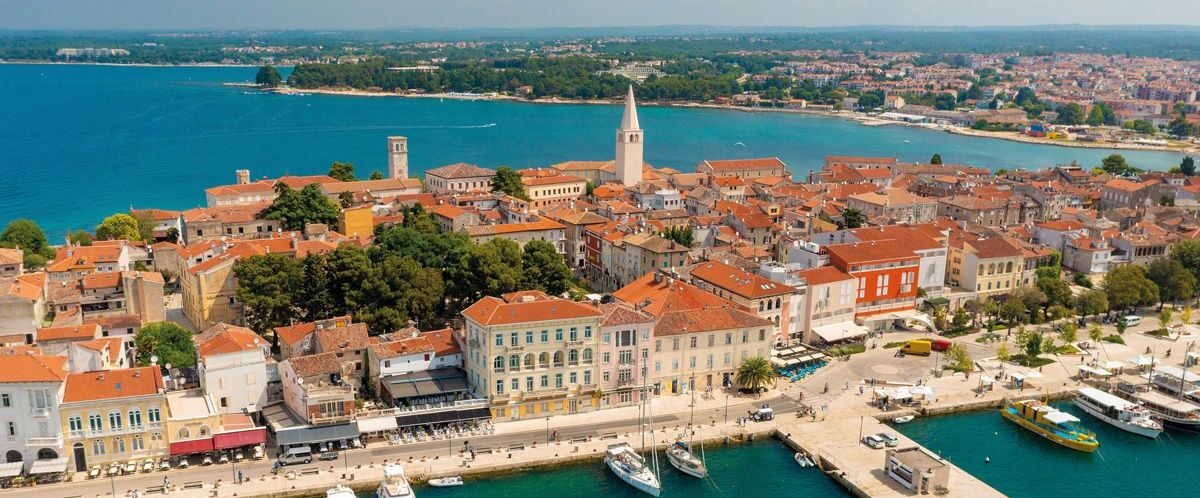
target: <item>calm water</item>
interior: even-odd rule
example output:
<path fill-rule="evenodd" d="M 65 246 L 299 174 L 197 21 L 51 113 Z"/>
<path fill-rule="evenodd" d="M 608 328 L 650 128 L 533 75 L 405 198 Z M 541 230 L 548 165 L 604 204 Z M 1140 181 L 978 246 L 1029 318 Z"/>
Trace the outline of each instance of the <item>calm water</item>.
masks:
<path fill-rule="evenodd" d="M 672 467 L 660 453 L 660 461 L 663 489 L 662 498 L 796 497 L 813 498 L 840 498 L 850 496 L 838 485 L 815 469 L 801 469 L 795 463 L 789 450 L 781 444 L 774 442 L 762 442 L 708 450 L 705 457 L 713 480 L 700 480 L 683 474 Z M 556 498 L 643 498 L 647 497 L 616 478 L 600 461 L 589 463 L 483 479 L 468 479 L 464 486 L 451 488 L 423 488 L 416 490 L 420 498 L 473 498 L 484 497 L 501 498 L 551 494 Z M 374 492 L 359 495 L 364 498 L 374 497 Z"/>
<path fill-rule="evenodd" d="M 253 176 L 324 173 L 334 160 L 354 162 L 361 177 L 386 166 L 385 136 L 399 134 L 410 137 L 412 173 L 461 160 L 485 166 L 541 167 L 568 159 L 610 159 L 614 153 L 614 130 L 620 119 L 620 106 L 541 105 L 501 102 L 325 96 L 287 96 L 252 92 L 220 83 L 253 80 L 255 68 L 188 68 L 45 65 L 0 65 L 0 170 L 6 174 L 0 193 L 0 224 L 17 217 L 35 218 L 53 237 L 73 228 L 93 227 L 103 216 L 132 206 L 183 209 L 204 203 L 203 188 L 234 181 L 234 169 L 250 168 Z M 1075 160 L 1092 166 L 1110 151 L 1066 148 L 966 137 L 898 126 L 866 127 L 841 119 L 783 114 L 650 107 L 640 110 L 641 125 L 647 130 L 647 161 L 689 171 L 702 159 L 778 156 L 802 176 L 830 154 L 884 155 L 925 162 L 935 152 L 946 161 L 998 168 L 1043 167 Z M 1163 169 L 1179 163 L 1178 154 L 1127 151 L 1131 164 Z"/>
<path fill-rule="evenodd" d="M 1141 496 L 1195 496 L 1195 490 L 1200 488 L 1200 476 L 1195 469 L 1196 456 L 1200 450 L 1200 436 L 1169 430 L 1154 440 L 1124 432 L 1087 415 L 1070 403 L 1056 405 L 1080 417 L 1083 426 L 1096 433 L 1101 445 L 1095 454 L 1086 454 L 1060 447 L 1004 419 L 994 410 L 919 419 L 897 427 L 904 434 L 949 459 L 955 464 L 1002 492 L 1013 497 L 1065 496 L 1112 497 Z"/>

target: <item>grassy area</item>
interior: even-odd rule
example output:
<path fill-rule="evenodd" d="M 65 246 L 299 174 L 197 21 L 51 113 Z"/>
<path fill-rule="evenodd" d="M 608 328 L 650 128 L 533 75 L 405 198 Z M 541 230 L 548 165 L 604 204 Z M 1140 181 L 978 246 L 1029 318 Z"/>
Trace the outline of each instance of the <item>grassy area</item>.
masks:
<path fill-rule="evenodd" d="M 1061 355 L 1066 354 L 1077 354 L 1081 352 L 1079 349 L 1074 346 L 1069 344 L 1064 345 L 1056 346 L 1053 351 L 1049 351 Z"/>
<path fill-rule="evenodd" d="M 1114 334 L 1103 337 L 1101 340 L 1105 342 L 1113 343 L 1118 344 L 1125 344 L 1124 339 L 1119 335 Z"/>
<path fill-rule="evenodd" d="M 831 356 L 848 356 L 854 354 L 865 352 L 866 348 L 865 344 L 853 344 L 849 345 L 839 346 L 826 350 L 826 353 Z"/>
<path fill-rule="evenodd" d="M 1030 357 L 1025 354 L 1018 354 L 1010 356 L 1010 361 L 1019 365 L 1030 367 L 1039 367 L 1053 363 L 1056 360 L 1040 357 Z"/>
<path fill-rule="evenodd" d="M 892 342 L 888 342 L 882 347 L 886 349 L 898 348 L 906 344 L 909 341 L 894 341 Z"/>
<path fill-rule="evenodd" d="M 1145 332 L 1145 334 L 1157 337 L 1161 337 L 1164 338 L 1169 337 L 1169 332 L 1165 329 L 1158 329 L 1154 330 Z"/>
<path fill-rule="evenodd" d="M 941 336 L 948 338 L 953 338 L 958 337 L 972 333 L 974 330 L 968 327 L 969 328 L 965 328 L 957 330 L 952 329 L 938 332 Z"/>

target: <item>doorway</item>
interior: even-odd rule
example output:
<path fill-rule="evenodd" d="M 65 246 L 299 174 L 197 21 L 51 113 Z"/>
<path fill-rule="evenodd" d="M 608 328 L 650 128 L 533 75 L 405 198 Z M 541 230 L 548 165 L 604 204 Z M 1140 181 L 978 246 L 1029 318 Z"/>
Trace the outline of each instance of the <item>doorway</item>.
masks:
<path fill-rule="evenodd" d="M 76 472 L 82 472 L 87 470 L 86 458 L 83 443 L 76 442 L 73 446 L 73 450 L 75 465 Z"/>

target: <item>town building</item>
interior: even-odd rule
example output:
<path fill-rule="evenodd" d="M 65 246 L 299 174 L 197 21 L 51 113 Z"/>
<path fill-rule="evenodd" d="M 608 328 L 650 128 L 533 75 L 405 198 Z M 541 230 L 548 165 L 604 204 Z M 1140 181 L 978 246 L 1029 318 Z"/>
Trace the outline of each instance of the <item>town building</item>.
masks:
<path fill-rule="evenodd" d="M 799 321 L 793 313 L 796 302 L 802 299 L 806 289 L 793 287 L 725 264 L 718 261 L 705 261 L 692 266 L 689 271 L 693 283 L 699 287 L 754 311 L 758 317 L 770 321 L 773 325 L 773 341 L 785 342 L 798 331 Z"/>
<path fill-rule="evenodd" d="M 22 462 L 22 469 L 28 472 L 35 462 L 44 461 L 61 465 L 58 470 L 64 470 L 66 454 L 60 412 L 64 389 L 64 383 L 68 374 L 67 358 L 59 356 L 23 355 L 0 355 L 0 425 L 5 437 L 0 438 L 0 454 L 4 455 L 4 463 Z"/>
<path fill-rule="evenodd" d="M 163 411 L 166 403 L 163 378 L 157 365 L 120 370 L 72 373 L 67 376 L 60 410 L 61 424 L 74 470 L 83 471 L 92 466 L 166 457 L 169 453 L 168 441 L 165 437 Z"/>
<path fill-rule="evenodd" d="M 270 343 L 251 330 L 243 327 L 219 323 L 195 336 L 198 358 L 197 365 L 201 386 L 216 403 L 218 412 L 224 414 L 236 413 L 255 414 L 268 403 L 268 363 L 273 374 L 276 367 L 274 360 L 270 358 Z"/>
<path fill-rule="evenodd" d="M 604 315 L 600 325 L 599 365 L 600 373 L 599 387 L 602 391 L 601 407 L 618 407 L 640 403 L 649 393 L 651 383 L 649 370 L 654 361 L 651 345 L 655 317 L 622 303 L 604 303 L 598 307 Z"/>
<path fill-rule="evenodd" d="M 445 193 L 482 191 L 489 192 L 493 190 L 494 170 L 484 168 L 471 164 L 461 162 L 432 169 L 425 172 L 426 179 L 425 184 L 428 191 L 436 194 Z"/>
<path fill-rule="evenodd" d="M 615 166 L 616 180 L 622 185 L 628 187 L 641 183 L 643 176 L 644 133 L 639 124 L 636 109 L 636 104 L 632 85 L 630 85 L 627 93 L 624 112 L 621 124 L 617 132 Z"/>
<path fill-rule="evenodd" d="M 909 245 L 899 240 L 887 240 L 825 246 L 831 265 L 858 279 L 858 293 L 855 312 L 858 321 L 874 331 L 883 331 L 895 326 L 902 326 L 909 320 L 928 321 L 927 317 L 915 311 L 920 257 Z"/>
<path fill-rule="evenodd" d="M 655 384 L 666 393 L 711 392 L 716 389 L 736 387 L 735 374 L 739 365 L 750 357 L 769 358 L 773 343 L 772 330 L 773 322 L 760 318 L 749 312 L 730 306 L 663 312 L 654 327 L 654 366 L 650 374 Z"/>
<path fill-rule="evenodd" d="M 549 243 L 560 253 L 566 252 L 565 234 L 566 226 L 546 218 L 540 218 L 535 221 L 466 227 L 465 231 L 470 239 L 475 243 L 482 244 L 495 238 L 509 239 L 515 242 L 523 248 L 530 241 L 539 240 Z"/>
<path fill-rule="evenodd" d="M 776 156 L 768 158 L 739 159 L 727 160 L 704 160 L 696 166 L 696 172 L 708 175 L 713 178 L 729 176 L 745 179 L 750 179 L 770 177 L 788 177 L 786 164 Z"/>

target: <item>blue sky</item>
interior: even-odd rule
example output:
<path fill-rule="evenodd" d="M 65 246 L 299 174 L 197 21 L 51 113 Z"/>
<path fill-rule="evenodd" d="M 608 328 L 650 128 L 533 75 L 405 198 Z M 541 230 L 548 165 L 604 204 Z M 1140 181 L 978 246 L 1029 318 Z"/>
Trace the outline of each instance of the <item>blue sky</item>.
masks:
<path fill-rule="evenodd" d="M 824 26 L 885 25 L 958 26 L 1055 24 L 1177 24 L 1200 25 L 1200 7 L 1193 0 L 962 0 L 464 0 L 0 0 L 0 29 L 323 29 L 375 29 L 401 27 L 582 27 L 680 25 L 771 26 Z"/>

